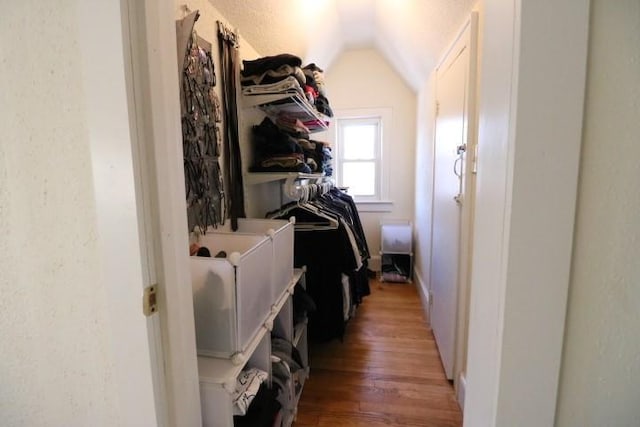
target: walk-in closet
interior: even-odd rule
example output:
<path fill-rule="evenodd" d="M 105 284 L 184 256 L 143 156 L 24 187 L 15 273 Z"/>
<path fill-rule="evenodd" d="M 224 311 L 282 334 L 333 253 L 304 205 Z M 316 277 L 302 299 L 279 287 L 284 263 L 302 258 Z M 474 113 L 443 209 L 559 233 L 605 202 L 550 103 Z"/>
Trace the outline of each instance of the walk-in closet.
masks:
<path fill-rule="evenodd" d="M 296 48 L 295 37 L 306 38 L 309 28 L 274 47 L 255 38 L 252 25 L 264 26 L 264 18 L 251 21 L 235 9 L 250 11 L 251 6 L 213 1 L 176 1 L 176 30 L 186 206 L 202 425 L 216 427 L 238 426 L 461 425 L 463 388 L 456 386 L 464 374 L 459 361 L 453 371 L 454 356 L 442 361 L 439 346 L 453 347 L 457 332 L 454 320 L 433 336 L 429 316 L 434 310 L 429 281 L 442 279 L 428 277 L 429 251 L 443 251 L 458 239 L 458 230 L 438 232 L 434 243 L 421 240 L 431 225 L 424 216 L 416 217 L 416 188 L 433 187 L 433 166 L 416 160 L 417 120 L 429 121 L 429 115 L 418 116 L 420 100 L 412 77 L 392 61 L 398 57 L 384 51 L 367 33 L 376 21 L 362 17 L 360 30 L 341 29 L 340 37 L 364 37 L 363 42 L 336 49 L 336 34 L 327 34 L 322 43 L 310 43 L 307 49 L 323 47 L 314 55 Z M 440 101 L 454 104 L 448 139 L 443 138 L 433 155 L 458 150 L 451 162 L 454 193 L 448 203 L 461 225 L 461 195 L 471 181 L 464 151 L 473 149 L 474 126 L 471 65 L 475 59 L 476 18 L 469 3 L 455 11 L 458 17 L 441 42 L 454 42 L 455 55 L 449 55 L 444 43 L 437 59 L 460 74 L 451 78 L 454 94 Z M 316 11 L 354 20 L 366 9 L 346 11 L 337 3 Z M 444 290 L 441 298 L 455 304 L 444 308 L 456 319 L 458 295 Z M 276 10 L 263 38 L 267 41 L 286 12 Z M 382 14 L 388 9 L 372 2 L 367 13 Z M 458 269 L 456 263 L 445 263 L 447 269 Z M 437 206 L 443 202 L 436 197 L 430 202 Z M 268 7 L 264 1 L 255 10 Z"/>
<path fill-rule="evenodd" d="M 637 0 L 500 0 L 23 0 L 3 3 L 0 18 L 0 341 L 0 424 L 8 426 L 272 427 L 437 426 L 640 426 L 638 312 L 638 177 L 640 5 Z"/>

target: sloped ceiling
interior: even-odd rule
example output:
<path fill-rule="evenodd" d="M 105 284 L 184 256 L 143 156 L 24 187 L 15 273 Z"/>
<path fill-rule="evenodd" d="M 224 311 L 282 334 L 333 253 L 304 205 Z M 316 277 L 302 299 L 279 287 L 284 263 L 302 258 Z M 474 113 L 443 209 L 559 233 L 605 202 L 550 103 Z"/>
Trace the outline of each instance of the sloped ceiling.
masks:
<path fill-rule="evenodd" d="M 237 28 L 241 35 L 262 55 L 273 55 L 286 52 L 300 56 L 306 64 L 314 62 L 326 70 L 344 49 L 374 47 L 385 57 L 414 90 L 419 89 L 445 49 L 468 18 L 474 1 L 470 0 L 243 0 L 210 0 L 211 4 L 219 10 Z"/>

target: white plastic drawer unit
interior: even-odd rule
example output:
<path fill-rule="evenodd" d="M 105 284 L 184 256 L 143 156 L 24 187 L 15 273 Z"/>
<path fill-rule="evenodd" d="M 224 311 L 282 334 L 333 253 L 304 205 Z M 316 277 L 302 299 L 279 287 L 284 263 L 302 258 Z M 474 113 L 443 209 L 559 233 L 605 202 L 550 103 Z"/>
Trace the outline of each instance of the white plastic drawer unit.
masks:
<path fill-rule="evenodd" d="M 191 267 L 197 350 L 200 355 L 220 357 L 231 357 L 236 353 L 241 353 L 261 326 L 271 310 L 271 262 L 272 246 L 268 237 L 244 234 L 209 233 L 201 237 L 200 245 L 208 247 L 213 255 L 221 251 L 227 252 L 227 258 L 191 257 Z"/>
<path fill-rule="evenodd" d="M 273 252 L 271 256 L 273 261 L 271 288 L 273 301 L 279 298 L 288 285 L 293 275 L 294 243 L 294 217 L 289 221 L 284 220 L 243 218 L 238 219 L 238 230 L 234 233 L 250 234 L 267 236 L 271 239 Z M 224 226 L 218 228 L 214 233 L 223 232 L 232 232 L 228 221 Z"/>
<path fill-rule="evenodd" d="M 410 223 L 406 223 L 402 224 L 381 224 L 381 253 L 391 253 L 410 254 L 412 251 L 412 228 Z"/>
<path fill-rule="evenodd" d="M 212 256 L 224 251 L 227 258 L 190 257 L 197 349 L 198 355 L 228 358 L 244 353 L 248 344 L 271 312 L 272 308 L 288 286 L 293 276 L 293 224 L 282 220 L 247 220 L 239 221 L 239 230 L 235 232 L 221 228 L 200 237 L 198 244 L 208 248 Z"/>

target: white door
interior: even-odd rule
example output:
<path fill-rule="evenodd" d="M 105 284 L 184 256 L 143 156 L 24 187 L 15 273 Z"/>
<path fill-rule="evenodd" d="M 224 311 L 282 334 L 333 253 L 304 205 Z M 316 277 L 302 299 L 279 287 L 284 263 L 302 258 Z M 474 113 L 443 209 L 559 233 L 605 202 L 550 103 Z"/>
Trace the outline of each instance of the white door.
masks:
<path fill-rule="evenodd" d="M 461 211 L 463 184 L 462 178 L 464 169 L 467 129 L 466 119 L 469 64 L 469 56 L 468 37 L 463 36 L 459 42 L 455 44 L 437 71 L 436 80 L 436 98 L 438 103 L 435 130 L 434 179 L 431 264 L 430 280 L 432 297 L 431 324 L 447 377 L 453 379 L 454 369 L 459 280 Z"/>

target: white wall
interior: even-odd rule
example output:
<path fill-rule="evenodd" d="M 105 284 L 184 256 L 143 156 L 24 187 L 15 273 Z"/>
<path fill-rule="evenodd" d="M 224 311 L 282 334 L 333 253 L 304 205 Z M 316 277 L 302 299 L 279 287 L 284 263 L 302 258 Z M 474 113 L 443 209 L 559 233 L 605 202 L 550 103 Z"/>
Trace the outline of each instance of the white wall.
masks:
<path fill-rule="evenodd" d="M 473 269 L 472 274 L 467 389 L 465 408 L 465 426 L 545 426 L 553 424 L 555 412 L 571 255 L 579 153 L 580 149 L 588 21 L 588 2 L 578 0 L 559 3 L 549 0 L 534 2 L 505 2 L 486 0 L 479 117 L 479 149 Z"/>
<path fill-rule="evenodd" d="M 416 127 L 416 95 L 400 76 L 395 72 L 384 58 L 374 49 L 345 50 L 336 60 L 329 69 L 325 70 L 325 78 L 328 96 L 332 109 L 337 110 L 377 108 L 390 108 L 392 112 L 392 129 L 386 129 L 383 143 L 388 148 L 389 180 L 389 198 L 393 201 L 392 212 L 364 212 L 359 206 L 359 211 L 371 253 L 376 256 L 380 249 L 380 220 L 385 219 L 407 219 L 413 221 L 414 209 L 414 182 Z"/>
<path fill-rule="evenodd" d="M 575 242 L 566 334 L 556 426 L 640 426 L 640 340 L 637 335 L 640 322 L 640 264 L 637 259 L 640 248 L 640 200 L 637 186 L 640 181 L 639 160 L 640 110 L 640 4 L 636 0 L 617 1 L 593 0 L 592 5 L 584 133 Z"/>
<path fill-rule="evenodd" d="M 67 426 L 156 425 L 146 321 L 141 312 L 142 277 L 123 59 L 120 2 L 103 2 L 93 7 L 81 1 L 60 2 L 25 1 L 4 5 L 0 21 L 0 46 L 2 69 L 0 108 L 3 123 L 0 135 L 0 295 L 0 379 L 0 416 L 3 424 L 15 426 Z M 96 13 L 101 20 L 87 22 Z M 90 74 L 100 68 L 100 75 Z"/>
<path fill-rule="evenodd" d="M 435 70 L 429 77 L 427 81 L 418 94 L 416 152 L 415 167 L 415 218 L 414 222 L 415 262 L 415 270 L 414 275 L 422 295 L 423 302 L 428 308 L 430 263 L 431 255 L 431 232 L 433 185 L 434 137 L 435 105 Z"/>

